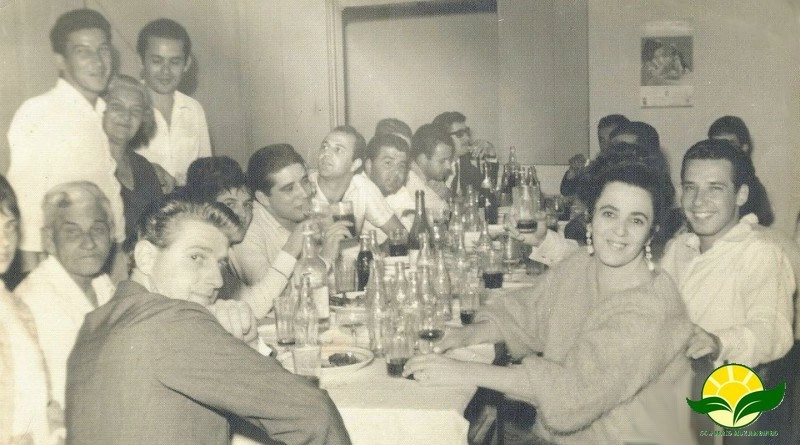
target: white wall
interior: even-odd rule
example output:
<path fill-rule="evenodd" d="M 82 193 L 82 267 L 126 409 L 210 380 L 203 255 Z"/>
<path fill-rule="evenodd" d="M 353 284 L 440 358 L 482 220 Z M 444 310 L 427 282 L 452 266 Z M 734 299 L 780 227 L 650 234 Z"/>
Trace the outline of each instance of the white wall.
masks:
<path fill-rule="evenodd" d="M 634 2 L 623 0 L 591 0 L 589 12 L 590 122 L 596 123 L 605 114 L 622 113 L 632 119 L 646 121 L 658 128 L 662 144 L 671 162 L 673 179 L 677 181 L 683 153 L 694 143 L 705 138 L 708 126 L 719 116 L 729 114 L 741 116 L 749 126 L 755 143 L 754 161 L 757 172 L 766 186 L 776 212 L 776 226 L 790 233 L 800 204 L 800 161 L 797 156 L 800 151 L 800 47 L 797 17 L 789 2 L 780 0 L 749 1 L 745 0 L 645 0 Z M 666 19 L 692 20 L 694 24 L 695 104 L 690 108 L 640 108 L 638 104 L 641 29 L 645 22 Z M 592 139 L 593 153 L 599 150 Z"/>
<path fill-rule="evenodd" d="M 381 19 L 352 21 L 345 26 L 345 48 L 348 122 L 362 132 L 368 140 L 373 134 L 376 122 L 384 117 L 397 117 L 409 124 L 413 132 L 421 125 L 432 121 L 435 116 L 444 111 L 459 111 L 465 114 L 474 136 L 492 141 L 498 141 L 498 68 L 497 13 L 478 13 L 426 16 L 393 17 L 390 21 Z"/>

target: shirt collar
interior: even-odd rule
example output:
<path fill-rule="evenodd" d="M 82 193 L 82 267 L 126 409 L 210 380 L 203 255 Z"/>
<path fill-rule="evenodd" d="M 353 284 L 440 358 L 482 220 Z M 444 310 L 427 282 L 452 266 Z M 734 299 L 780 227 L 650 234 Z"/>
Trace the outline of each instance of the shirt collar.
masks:
<path fill-rule="evenodd" d="M 721 243 L 733 243 L 740 242 L 746 239 L 753 230 L 753 226 L 758 225 L 758 219 L 756 215 L 751 213 L 740 218 L 739 222 L 720 238 L 715 241 L 714 245 Z M 700 239 L 695 233 L 689 233 L 685 240 L 685 245 L 691 249 L 699 252 L 700 248 Z"/>
<path fill-rule="evenodd" d="M 72 278 L 57 258 L 50 254 L 39 266 L 46 275 L 48 280 L 59 285 L 62 291 L 71 293 L 72 295 L 87 298 L 83 291 Z M 111 297 L 115 290 L 107 274 L 101 274 L 94 278 L 91 283 L 97 297 L 98 306 L 106 303 Z"/>
<path fill-rule="evenodd" d="M 62 78 L 58 78 L 55 89 L 59 95 L 72 102 L 77 106 L 82 107 L 86 110 L 90 110 L 94 112 L 102 114 L 105 110 L 106 106 L 105 101 L 99 96 L 94 106 L 70 83 Z"/>

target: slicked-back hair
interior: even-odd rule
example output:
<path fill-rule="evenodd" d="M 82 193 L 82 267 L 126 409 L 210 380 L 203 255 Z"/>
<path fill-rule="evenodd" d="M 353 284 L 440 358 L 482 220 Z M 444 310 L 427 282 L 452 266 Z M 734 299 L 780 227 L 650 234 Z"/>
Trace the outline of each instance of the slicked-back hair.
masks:
<path fill-rule="evenodd" d="M 391 147 L 401 152 L 409 153 L 410 149 L 407 142 L 402 138 L 394 134 L 385 134 L 383 135 L 377 135 L 371 139 L 367 146 L 364 160 L 368 159 L 375 161 L 380 153 L 381 148 L 386 147 Z"/>
<path fill-rule="evenodd" d="M 453 143 L 451 138 L 448 133 L 437 126 L 433 124 L 425 124 L 418 128 L 412 138 L 411 153 L 411 158 L 416 159 L 418 155 L 423 154 L 429 159 L 434 155 L 436 147 L 441 143 L 453 148 Z"/>
<path fill-rule="evenodd" d="M 233 159 L 227 156 L 202 157 L 193 161 L 188 168 L 185 188 L 187 197 L 196 202 L 214 202 L 218 196 L 226 191 L 243 189 L 252 194 L 245 174 L 238 163 Z"/>
<path fill-rule="evenodd" d="M 234 237 L 239 228 L 237 223 L 228 215 L 232 212 L 221 203 L 197 203 L 172 197 L 159 207 L 142 218 L 137 228 L 137 241 L 145 240 L 162 249 L 170 246 L 174 241 L 176 232 L 179 228 L 180 223 L 184 221 L 195 221 L 204 222 L 220 230 L 229 241 Z"/>
<path fill-rule="evenodd" d="M 143 61 L 147 47 L 149 37 L 156 37 L 182 41 L 183 44 L 184 56 L 185 60 L 190 56 L 192 47 L 191 40 L 188 33 L 184 27 L 175 21 L 167 18 L 160 18 L 149 23 L 143 27 L 138 36 L 137 43 L 137 51 Z"/>
<path fill-rule="evenodd" d="M 377 124 L 375 130 L 375 137 L 390 134 L 400 135 L 407 138 L 409 141 L 413 137 L 413 133 L 410 127 L 404 122 L 395 118 L 386 118 L 380 120 Z"/>
<path fill-rule="evenodd" d="M 108 42 L 111 43 L 111 28 L 110 24 L 104 16 L 95 10 L 85 9 L 76 9 L 62 14 L 56 21 L 50 32 L 50 38 L 52 50 L 56 53 L 66 55 L 66 45 L 69 35 L 74 32 L 85 29 L 101 29 L 105 34 Z"/>
<path fill-rule="evenodd" d="M 258 150 L 251 156 L 248 162 L 247 173 L 247 177 L 250 187 L 253 192 L 260 191 L 269 196 L 272 188 L 275 184 L 271 176 L 289 166 L 295 164 L 299 164 L 305 168 L 306 166 L 305 162 L 301 155 L 296 151 L 292 145 L 284 143 L 269 145 Z"/>
<path fill-rule="evenodd" d="M 432 124 L 436 126 L 449 135 L 450 128 L 453 123 L 457 123 L 466 122 L 466 117 L 462 113 L 455 111 L 448 111 L 450 112 L 445 112 L 438 115 L 433 119 Z"/>
<path fill-rule="evenodd" d="M 747 145 L 748 149 L 747 154 L 751 156 L 753 147 L 751 136 L 748 128 L 743 120 L 737 116 L 723 116 L 714 121 L 709 128 L 708 133 L 708 138 L 713 139 L 725 134 L 732 134 L 736 136 L 741 145 Z M 741 146 L 736 148 L 744 148 Z"/>
<path fill-rule="evenodd" d="M 138 80 L 130 76 L 123 74 L 117 74 L 111 78 L 104 96 L 107 103 L 117 90 L 124 89 L 136 92 L 142 97 L 142 102 L 143 106 L 141 124 L 138 130 L 128 143 L 128 148 L 135 149 L 147 144 L 154 135 L 156 130 L 156 124 L 150 95 L 146 87 Z"/>

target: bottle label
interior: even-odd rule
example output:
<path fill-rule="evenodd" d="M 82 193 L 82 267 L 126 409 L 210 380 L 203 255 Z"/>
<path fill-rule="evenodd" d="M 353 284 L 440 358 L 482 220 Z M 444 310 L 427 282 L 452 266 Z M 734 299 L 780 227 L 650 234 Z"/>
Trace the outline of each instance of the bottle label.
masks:
<path fill-rule="evenodd" d="M 313 289 L 311 297 L 315 305 L 318 318 L 323 319 L 329 318 L 330 314 L 329 303 L 329 290 L 328 286 L 324 286 Z"/>

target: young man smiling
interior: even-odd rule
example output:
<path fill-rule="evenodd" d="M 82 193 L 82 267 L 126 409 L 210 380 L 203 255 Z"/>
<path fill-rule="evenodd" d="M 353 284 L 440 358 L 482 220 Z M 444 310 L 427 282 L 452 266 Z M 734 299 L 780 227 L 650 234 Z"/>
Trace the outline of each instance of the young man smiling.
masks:
<path fill-rule="evenodd" d="M 151 162 L 161 167 L 156 169 L 161 175 L 161 180 L 169 188 L 172 179 L 180 185 L 185 184 L 188 167 L 194 159 L 211 156 L 211 145 L 204 110 L 198 101 L 178 91 L 178 87 L 192 65 L 191 40 L 186 30 L 179 24 L 169 19 L 162 18 L 149 23 L 140 32 L 137 43 L 137 50 L 142 60 L 142 76 L 152 98 L 156 125 L 156 133 L 147 146 L 138 151 Z M 171 176 L 163 176 L 164 171 Z"/>
<path fill-rule="evenodd" d="M 682 185 L 681 204 L 691 231 L 673 239 L 667 247 L 662 264 L 677 282 L 691 319 L 696 324 L 695 333 L 686 352 L 693 359 L 708 356 L 717 363 L 734 362 L 752 367 L 781 358 L 793 344 L 791 296 L 795 289 L 795 280 L 789 259 L 780 246 L 760 228 L 754 214 L 739 216 L 740 209 L 749 199 L 749 187 L 755 179 L 753 163 L 745 153 L 724 140 L 707 140 L 695 144 L 684 156 L 681 173 Z"/>
<path fill-rule="evenodd" d="M 44 256 L 40 233 L 43 226 L 42 199 L 47 191 L 60 183 L 82 180 L 94 182 L 110 200 L 115 230 L 111 238 L 121 242 L 125 235 L 125 224 L 119 183 L 114 175 L 116 164 L 109 151 L 107 138 L 101 125 L 106 105 L 100 95 L 105 91 L 112 69 L 112 52 L 110 24 L 100 13 L 89 9 L 77 9 L 61 15 L 51 29 L 50 38 L 60 76 L 54 88 L 39 96 L 29 99 L 17 110 L 8 132 L 10 151 L 9 181 L 18 195 L 19 208 L 21 212 L 22 236 L 20 245 L 27 270 L 32 269 Z"/>

